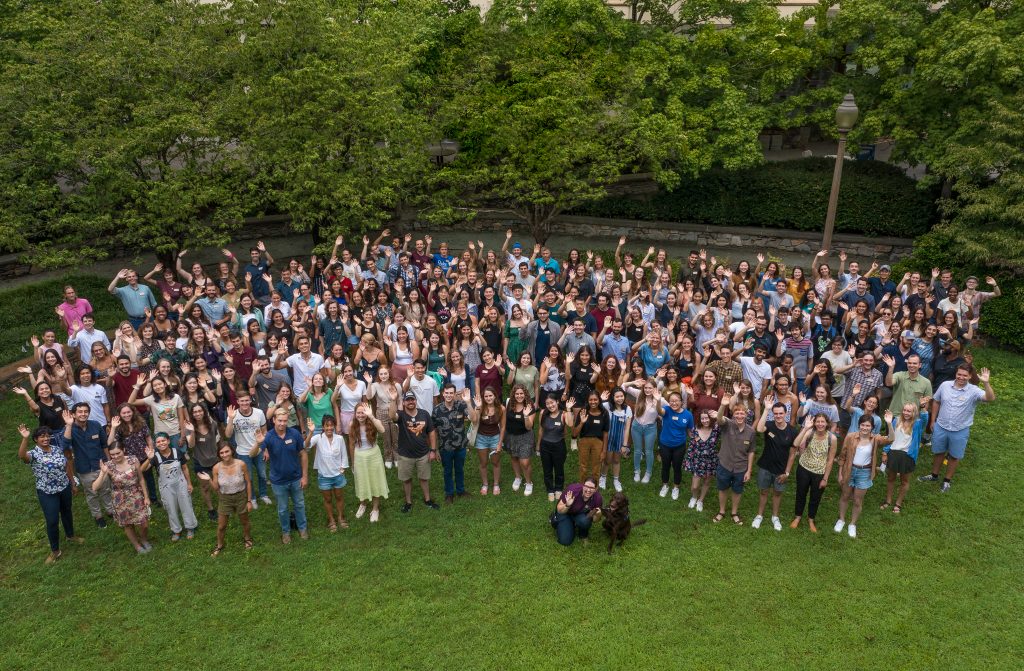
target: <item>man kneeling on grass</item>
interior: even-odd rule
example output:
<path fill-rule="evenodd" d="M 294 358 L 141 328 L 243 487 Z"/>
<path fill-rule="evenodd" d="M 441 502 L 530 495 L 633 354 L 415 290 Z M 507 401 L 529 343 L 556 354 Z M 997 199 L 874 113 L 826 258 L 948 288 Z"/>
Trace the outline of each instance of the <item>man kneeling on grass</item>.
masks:
<path fill-rule="evenodd" d="M 585 543 L 588 541 L 590 529 L 595 518 L 601 515 L 602 496 L 597 490 L 596 479 L 589 478 L 582 483 L 568 485 L 560 498 L 550 519 L 551 524 L 555 529 L 558 542 L 565 546 L 571 545 L 577 536 Z"/>
<path fill-rule="evenodd" d="M 713 518 L 715 522 L 719 522 L 726 516 L 726 490 L 731 489 L 731 517 L 734 524 L 741 525 L 744 523 L 738 514 L 738 510 L 744 486 L 751 476 L 754 462 L 755 450 L 755 435 L 754 428 L 746 423 L 747 407 L 741 403 L 731 405 L 732 421 L 729 421 L 724 410 L 731 398 L 727 396 L 723 398 L 722 408 L 719 412 L 718 421 L 721 428 L 721 441 L 719 455 L 719 463 L 716 475 L 719 500 L 719 513 Z"/>

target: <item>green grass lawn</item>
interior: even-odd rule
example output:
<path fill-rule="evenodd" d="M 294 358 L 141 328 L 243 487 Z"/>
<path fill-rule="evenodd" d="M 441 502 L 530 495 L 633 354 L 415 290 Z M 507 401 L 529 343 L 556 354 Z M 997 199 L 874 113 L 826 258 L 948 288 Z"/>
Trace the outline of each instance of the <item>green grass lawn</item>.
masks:
<path fill-rule="evenodd" d="M 213 560 L 213 525 L 204 522 L 195 541 L 170 544 L 163 510 L 154 515 L 155 552 L 138 558 L 117 528 L 94 529 L 81 499 L 76 500 L 76 519 L 88 542 L 70 549 L 56 566 L 44 566 L 45 535 L 28 468 L 16 460 L 16 423 L 27 416 L 19 398 L 0 402 L 0 480 L 6 500 L 0 515 L 0 610 L 7 623 L 0 647 L 0 669 L 187 668 L 333 668 L 388 669 L 651 668 L 1020 669 L 1022 638 L 1024 544 L 1018 499 L 1024 476 L 1016 458 L 1024 431 L 1024 358 L 1002 352 L 982 350 L 977 363 L 992 367 L 998 401 L 980 410 L 970 450 L 951 494 L 939 495 L 937 486 L 914 482 L 901 517 L 877 510 L 884 491 L 879 480 L 869 494 L 856 541 L 833 533 L 838 490 L 831 484 L 819 514 L 821 534 L 712 524 L 710 512 L 694 513 L 681 501 L 657 498 L 657 485 L 636 486 L 626 478 L 634 516 L 651 520 L 609 557 L 599 531 L 590 546 L 559 547 L 546 520 L 550 507 L 541 491 L 530 499 L 512 494 L 509 479 L 499 499 L 475 497 L 435 513 L 418 504 L 410 515 L 400 514 L 401 493 L 395 482 L 380 525 L 354 520 L 354 501 L 348 499 L 351 531 L 328 534 L 318 492 L 307 490 L 312 539 L 280 546 L 274 510 L 263 507 L 253 514 L 256 548 L 243 552 L 238 525 L 231 528 L 229 549 Z M 749 491 L 740 510 L 749 524 L 757 499 Z M 783 520 L 791 520 L 792 486 L 783 501 Z M 473 460 L 468 481 L 472 492 L 480 486 Z M 440 467 L 435 465 L 434 492 L 441 490 Z"/>

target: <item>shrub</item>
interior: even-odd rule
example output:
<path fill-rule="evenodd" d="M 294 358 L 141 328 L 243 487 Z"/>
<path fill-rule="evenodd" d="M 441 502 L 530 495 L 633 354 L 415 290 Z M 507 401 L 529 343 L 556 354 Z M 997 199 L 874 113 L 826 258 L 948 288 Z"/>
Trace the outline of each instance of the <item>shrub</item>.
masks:
<path fill-rule="evenodd" d="M 62 299 L 64 285 L 69 284 L 74 286 L 79 296 L 89 300 L 94 310 L 97 327 L 109 331 L 125 318 L 125 313 L 119 301 L 106 291 L 110 279 L 92 275 L 75 274 L 28 284 L 0 292 L 0 305 L 5 306 L 0 312 L 0 331 L 4 336 L 0 341 L 0 365 L 6 365 L 31 355 L 31 345 L 27 343 L 32 335 L 39 335 L 47 328 L 57 329 L 58 341 L 66 343 L 67 337 L 54 310 L 56 306 Z"/>
<path fill-rule="evenodd" d="M 647 202 L 625 197 L 610 197 L 577 208 L 574 214 L 606 217 L 819 231 L 823 228 L 831 185 L 834 161 L 823 157 L 771 163 L 735 171 L 714 169 L 696 178 L 686 179 L 673 192 L 660 192 Z M 933 193 L 918 189 L 916 182 L 905 176 L 898 167 L 875 161 L 849 161 L 845 164 L 836 221 L 836 232 L 880 236 L 915 237 L 928 231 L 936 219 Z"/>

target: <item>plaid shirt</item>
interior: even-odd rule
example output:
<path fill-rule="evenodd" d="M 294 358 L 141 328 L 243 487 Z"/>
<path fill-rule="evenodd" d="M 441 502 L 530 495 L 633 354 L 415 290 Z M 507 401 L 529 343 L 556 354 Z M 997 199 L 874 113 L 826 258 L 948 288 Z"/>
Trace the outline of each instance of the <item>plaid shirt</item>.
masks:
<path fill-rule="evenodd" d="M 879 370 L 872 368 L 866 373 L 861 366 L 859 366 L 847 373 L 846 388 L 846 392 L 847 396 L 853 393 L 853 390 L 856 385 L 861 385 L 861 392 L 853 397 L 853 406 L 860 407 L 863 403 L 865 398 L 869 395 L 874 394 L 877 389 L 883 386 L 883 376 Z"/>
<path fill-rule="evenodd" d="M 394 266 L 390 268 L 388 274 L 393 284 L 397 285 L 401 282 L 402 289 L 406 292 L 414 290 L 417 285 L 420 271 L 418 267 L 410 263 L 405 266 Z"/>

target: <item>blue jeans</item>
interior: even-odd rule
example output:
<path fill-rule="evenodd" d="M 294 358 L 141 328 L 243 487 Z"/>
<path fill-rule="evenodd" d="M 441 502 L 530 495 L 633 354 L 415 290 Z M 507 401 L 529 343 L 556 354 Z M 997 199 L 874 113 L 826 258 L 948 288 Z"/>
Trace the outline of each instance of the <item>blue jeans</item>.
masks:
<path fill-rule="evenodd" d="M 443 467 L 444 483 L 445 496 L 453 496 L 456 494 L 463 494 L 465 491 L 464 476 L 464 465 L 467 451 L 465 447 L 458 450 L 441 450 L 440 454 Z"/>
<path fill-rule="evenodd" d="M 36 490 L 39 503 L 44 515 L 47 536 L 52 553 L 59 551 L 59 525 L 63 525 L 66 537 L 74 537 L 74 532 L 72 512 L 72 487 L 69 485 L 60 492 L 53 494 L 45 493 L 38 489 Z"/>
<path fill-rule="evenodd" d="M 592 524 L 592 520 L 587 514 L 582 512 L 574 515 L 563 514 L 555 512 L 554 524 L 558 541 L 562 545 L 566 546 L 571 545 L 577 535 L 582 539 L 588 538 L 590 529 Z"/>
<path fill-rule="evenodd" d="M 290 524 L 289 499 L 292 502 L 297 526 L 300 531 L 305 531 L 307 527 L 304 498 L 304 494 L 300 484 L 301 480 L 297 479 L 287 483 L 271 485 L 275 495 L 279 520 L 283 534 L 289 534 L 291 529 Z"/>
<path fill-rule="evenodd" d="M 144 315 L 141 317 L 135 317 L 129 316 L 128 319 L 133 328 L 137 331 L 145 321 L 146 317 Z"/>
<path fill-rule="evenodd" d="M 642 457 L 646 456 L 646 475 L 651 476 L 653 471 L 655 442 L 657 437 L 657 422 L 647 425 L 642 425 L 634 421 L 632 425 L 631 432 L 633 444 L 633 452 L 634 470 L 639 472 Z"/>
<path fill-rule="evenodd" d="M 240 460 L 248 467 L 251 481 L 258 481 L 258 495 L 256 492 L 257 487 L 254 487 L 253 501 L 258 496 L 262 497 L 267 495 L 267 481 L 266 465 L 262 458 L 262 451 L 254 458 L 244 455 L 237 455 Z"/>

